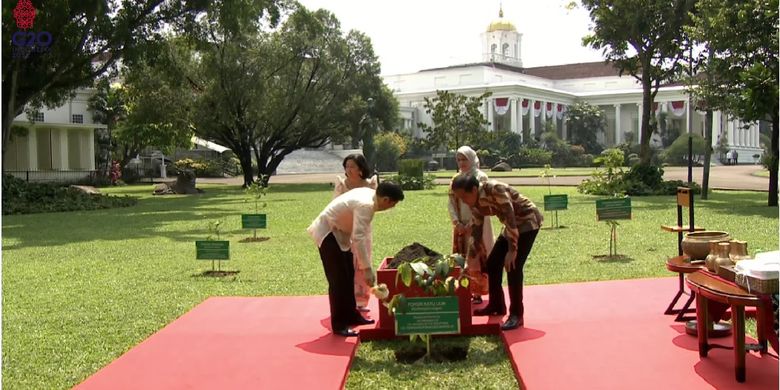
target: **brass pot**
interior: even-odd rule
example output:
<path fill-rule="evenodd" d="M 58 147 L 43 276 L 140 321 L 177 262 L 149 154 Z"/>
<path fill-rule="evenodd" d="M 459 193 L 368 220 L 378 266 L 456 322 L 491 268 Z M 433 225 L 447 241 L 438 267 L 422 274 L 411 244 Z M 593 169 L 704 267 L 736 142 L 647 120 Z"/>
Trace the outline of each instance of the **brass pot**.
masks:
<path fill-rule="evenodd" d="M 715 268 L 714 272 L 717 273 L 719 272 L 718 269 L 723 266 L 727 266 L 734 265 L 729 256 L 730 248 L 730 242 L 722 242 L 718 244 L 718 256 L 715 260 Z"/>
<path fill-rule="evenodd" d="M 750 257 L 747 250 L 747 242 L 738 240 L 730 240 L 730 249 L 729 256 L 731 260 L 735 263 L 739 261 Z"/>
<path fill-rule="evenodd" d="M 708 270 L 712 272 L 716 272 L 716 259 L 718 258 L 719 246 L 718 244 L 722 242 L 728 243 L 728 241 L 709 241 L 709 253 L 706 257 L 705 262 L 705 266 Z"/>
<path fill-rule="evenodd" d="M 710 252 L 710 248 L 709 243 L 712 241 L 727 241 L 731 238 L 727 232 L 719 231 L 700 231 L 698 232 L 691 232 L 686 234 L 682 241 L 682 245 L 683 253 L 691 258 L 691 260 L 703 260 Z"/>

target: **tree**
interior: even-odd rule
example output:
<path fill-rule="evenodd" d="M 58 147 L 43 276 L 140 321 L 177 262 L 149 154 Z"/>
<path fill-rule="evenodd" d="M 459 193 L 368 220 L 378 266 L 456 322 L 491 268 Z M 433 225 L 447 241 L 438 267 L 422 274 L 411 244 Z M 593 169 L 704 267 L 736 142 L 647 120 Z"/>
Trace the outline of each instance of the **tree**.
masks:
<path fill-rule="evenodd" d="M 583 38 L 583 43 L 597 49 L 602 49 L 607 61 L 612 62 L 621 74 L 628 73 L 639 81 L 643 87 L 640 151 L 640 163 L 650 164 L 652 152 L 649 143 L 653 132 L 651 126 L 651 115 L 652 104 L 662 82 L 672 80 L 680 71 L 681 66 L 680 62 L 686 50 L 681 50 L 686 42 L 683 26 L 689 23 L 689 13 L 693 8 L 696 0 L 647 0 L 640 5 L 634 0 L 583 0 L 582 4 L 587 9 L 594 24 L 593 33 Z"/>
<path fill-rule="evenodd" d="M 580 145 L 584 148 L 586 153 L 596 155 L 600 153 L 603 148 L 597 141 L 597 134 L 605 132 L 607 121 L 604 112 L 597 107 L 585 102 L 577 102 L 567 111 L 566 118 L 567 127 L 571 135 L 571 145 Z"/>
<path fill-rule="evenodd" d="M 8 37 L 2 55 L 2 93 L 3 109 L 2 140 L 4 157 L 10 134 L 11 124 L 14 118 L 22 113 L 26 107 L 33 109 L 58 106 L 78 88 L 91 86 L 95 79 L 112 69 L 118 60 L 134 50 L 139 43 L 157 39 L 163 26 L 175 25 L 195 18 L 210 2 L 202 0 L 169 1 L 157 0 L 111 2 L 91 0 L 78 1 L 34 1 L 36 12 L 33 26 L 35 31 L 45 31 L 51 34 L 52 42 L 46 49 L 26 51 L 29 47 L 14 47 L 10 46 L 12 34 L 21 30 L 12 22 L 8 20 L 3 25 L 3 36 Z M 16 1 L 3 2 L 3 15 L 11 17 Z M 254 1 L 265 8 L 268 1 Z"/>
<path fill-rule="evenodd" d="M 195 131 L 204 138 L 214 140 L 230 148 L 238 156 L 244 175 L 244 184 L 249 185 L 254 181 L 253 158 L 261 177 L 270 177 L 288 153 L 304 147 L 320 147 L 333 138 L 343 135 L 349 124 L 344 114 L 346 103 L 357 93 L 350 87 L 355 84 L 353 78 L 361 74 L 361 58 L 369 57 L 358 48 L 352 47 L 342 34 L 337 19 L 327 10 L 310 11 L 303 7 L 295 6 L 285 12 L 283 23 L 277 28 L 270 23 L 257 29 L 249 28 L 229 34 L 224 33 L 218 17 L 201 23 L 202 34 L 197 46 L 197 55 L 189 57 L 193 62 L 191 78 L 196 97 L 193 112 Z M 372 95 L 377 96 L 380 91 L 375 91 Z"/>
<path fill-rule="evenodd" d="M 126 92 L 120 84 L 116 83 L 111 83 L 109 79 L 104 77 L 99 80 L 96 84 L 96 93 L 88 100 L 88 109 L 92 112 L 93 120 L 106 125 L 106 130 L 107 144 L 105 150 L 100 152 L 104 153 L 100 158 L 102 165 L 101 170 L 103 175 L 108 176 L 111 165 L 113 145 L 114 141 L 113 137 L 113 133 L 118 123 L 124 119 L 127 113 L 127 102 Z"/>
<path fill-rule="evenodd" d="M 444 90 L 437 90 L 434 98 L 424 97 L 426 113 L 432 117 L 433 127 L 421 122 L 417 125 L 427 133 L 427 142 L 431 148 L 444 147 L 448 150 L 454 150 L 464 145 L 476 144 L 485 132 L 485 126 L 489 124 L 485 119 L 480 110 L 484 99 L 492 95 L 490 91 L 478 96 L 469 97 Z"/>
<path fill-rule="evenodd" d="M 769 170 L 770 174 L 768 200 L 768 206 L 778 206 L 778 119 L 780 108 L 778 104 L 778 21 L 778 0 L 719 1 L 709 0 L 700 0 L 697 5 L 697 12 L 693 17 L 693 26 L 690 30 L 692 37 L 706 46 L 707 61 L 702 61 L 702 71 L 706 73 L 707 78 L 698 78 L 698 87 L 693 91 L 709 104 L 711 109 L 720 109 L 746 122 L 769 120 L 772 124 L 772 131 Z"/>

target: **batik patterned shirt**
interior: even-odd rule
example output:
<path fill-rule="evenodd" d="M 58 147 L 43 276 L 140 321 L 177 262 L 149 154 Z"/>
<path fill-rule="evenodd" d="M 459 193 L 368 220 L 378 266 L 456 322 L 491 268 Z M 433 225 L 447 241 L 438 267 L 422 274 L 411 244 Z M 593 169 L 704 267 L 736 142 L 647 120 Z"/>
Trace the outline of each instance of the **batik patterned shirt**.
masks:
<path fill-rule="evenodd" d="M 513 251 L 517 251 L 517 242 L 520 233 L 537 230 L 542 226 L 543 216 L 533 202 L 508 185 L 494 180 L 490 180 L 479 185 L 477 204 L 471 207 L 473 228 L 470 253 L 477 253 L 484 250 L 481 243 L 482 227 L 485 216 L 497 216 L 504 226 L 501 233 L 508 241 Z"/>

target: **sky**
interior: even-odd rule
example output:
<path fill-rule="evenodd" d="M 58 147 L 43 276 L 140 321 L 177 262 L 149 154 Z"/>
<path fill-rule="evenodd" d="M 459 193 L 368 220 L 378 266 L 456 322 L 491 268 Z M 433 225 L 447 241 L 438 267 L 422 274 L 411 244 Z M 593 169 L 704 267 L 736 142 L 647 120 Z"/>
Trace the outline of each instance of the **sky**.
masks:
<path fill-rule="evenodd" d="M 500 0 L 298 0 L 309 9 L 325 8 L 334 13 L 341 23 L 344 32 L 354 29 L 361 31 L 371 38 L 374 50 L 382 66 L 383 75 L 415 72 L 419 70 L 481 61 L 482 46 L 480 35 L 493 20 L 497 19 Z M 522 35 L 521 57 L 524 67 L 529 67 L 598 61 L 603 59 L 600 51 L 581 46 L 582 36 L 587 35 L 592 24 L 586 11 L 579 7 L 572 10 L 565 9 L 566 0 L 503 0 L 504 19 L 513 23 Z"/>

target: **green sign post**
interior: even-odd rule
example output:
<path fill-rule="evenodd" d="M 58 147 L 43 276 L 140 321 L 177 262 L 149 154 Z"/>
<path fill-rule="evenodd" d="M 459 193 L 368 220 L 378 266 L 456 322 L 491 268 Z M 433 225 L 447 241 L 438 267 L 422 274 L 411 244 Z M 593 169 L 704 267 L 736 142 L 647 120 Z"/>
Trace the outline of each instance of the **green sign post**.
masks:
<path fill-rule="evenodd" d="M 266 214 L 241 214 L 242 226 L 243 229 L 248 229 L 267 228 L 267 221 Z"/>
<path fill-rule="evenodd" d="M 567 194 L 558 194 L 554 195 L 544 195 L 544 211 L 554 211 L 553 223 L 553 227 L 560 227 L 558 219 L 558 210 L 567 210 L 568 206 L 568 198 Z"/>
<path fill-rule="evenodd" d="M 627 219 L 631 219 L 631 197 L 625 197 L 623 198 L 613 198 L 596 200 L 597 221 L 601 221 Z"/>
<path fill-rule="evenodd" d="M 624 219 L 632 219 L 631 206 L 631 197 L 624 197 L 622 198 L 613 198 L 596 200 L 596 207 L 597 221 L 605 221 L 610 224 L 610 241 L 609 256 L 612 257 L 617 255 L 617 237 L 616 228 L 618 224 L 617 220 Z"/>
<path fill-rule="evenodd" d="M 229 241 L 215 241 L 210 240 L 206 241 L 196 241 L 196 260 L 212 260 L 212 270 L 214 270 L 214 260 L 219 260 L 218 269 L 220 268 L 221 260 L 229 260 L 230 256 L 229 251 Z"/>
<path fill-rule="evenodd" d="M 428 297 L 408 298 L 405 313 L 395 312 L 396 325 L 395 330 L 397 335 L 428 334 L 460 334 L 460 328 L 458 298 L 457 296 L 441 296 L 437 297 Z"/>

